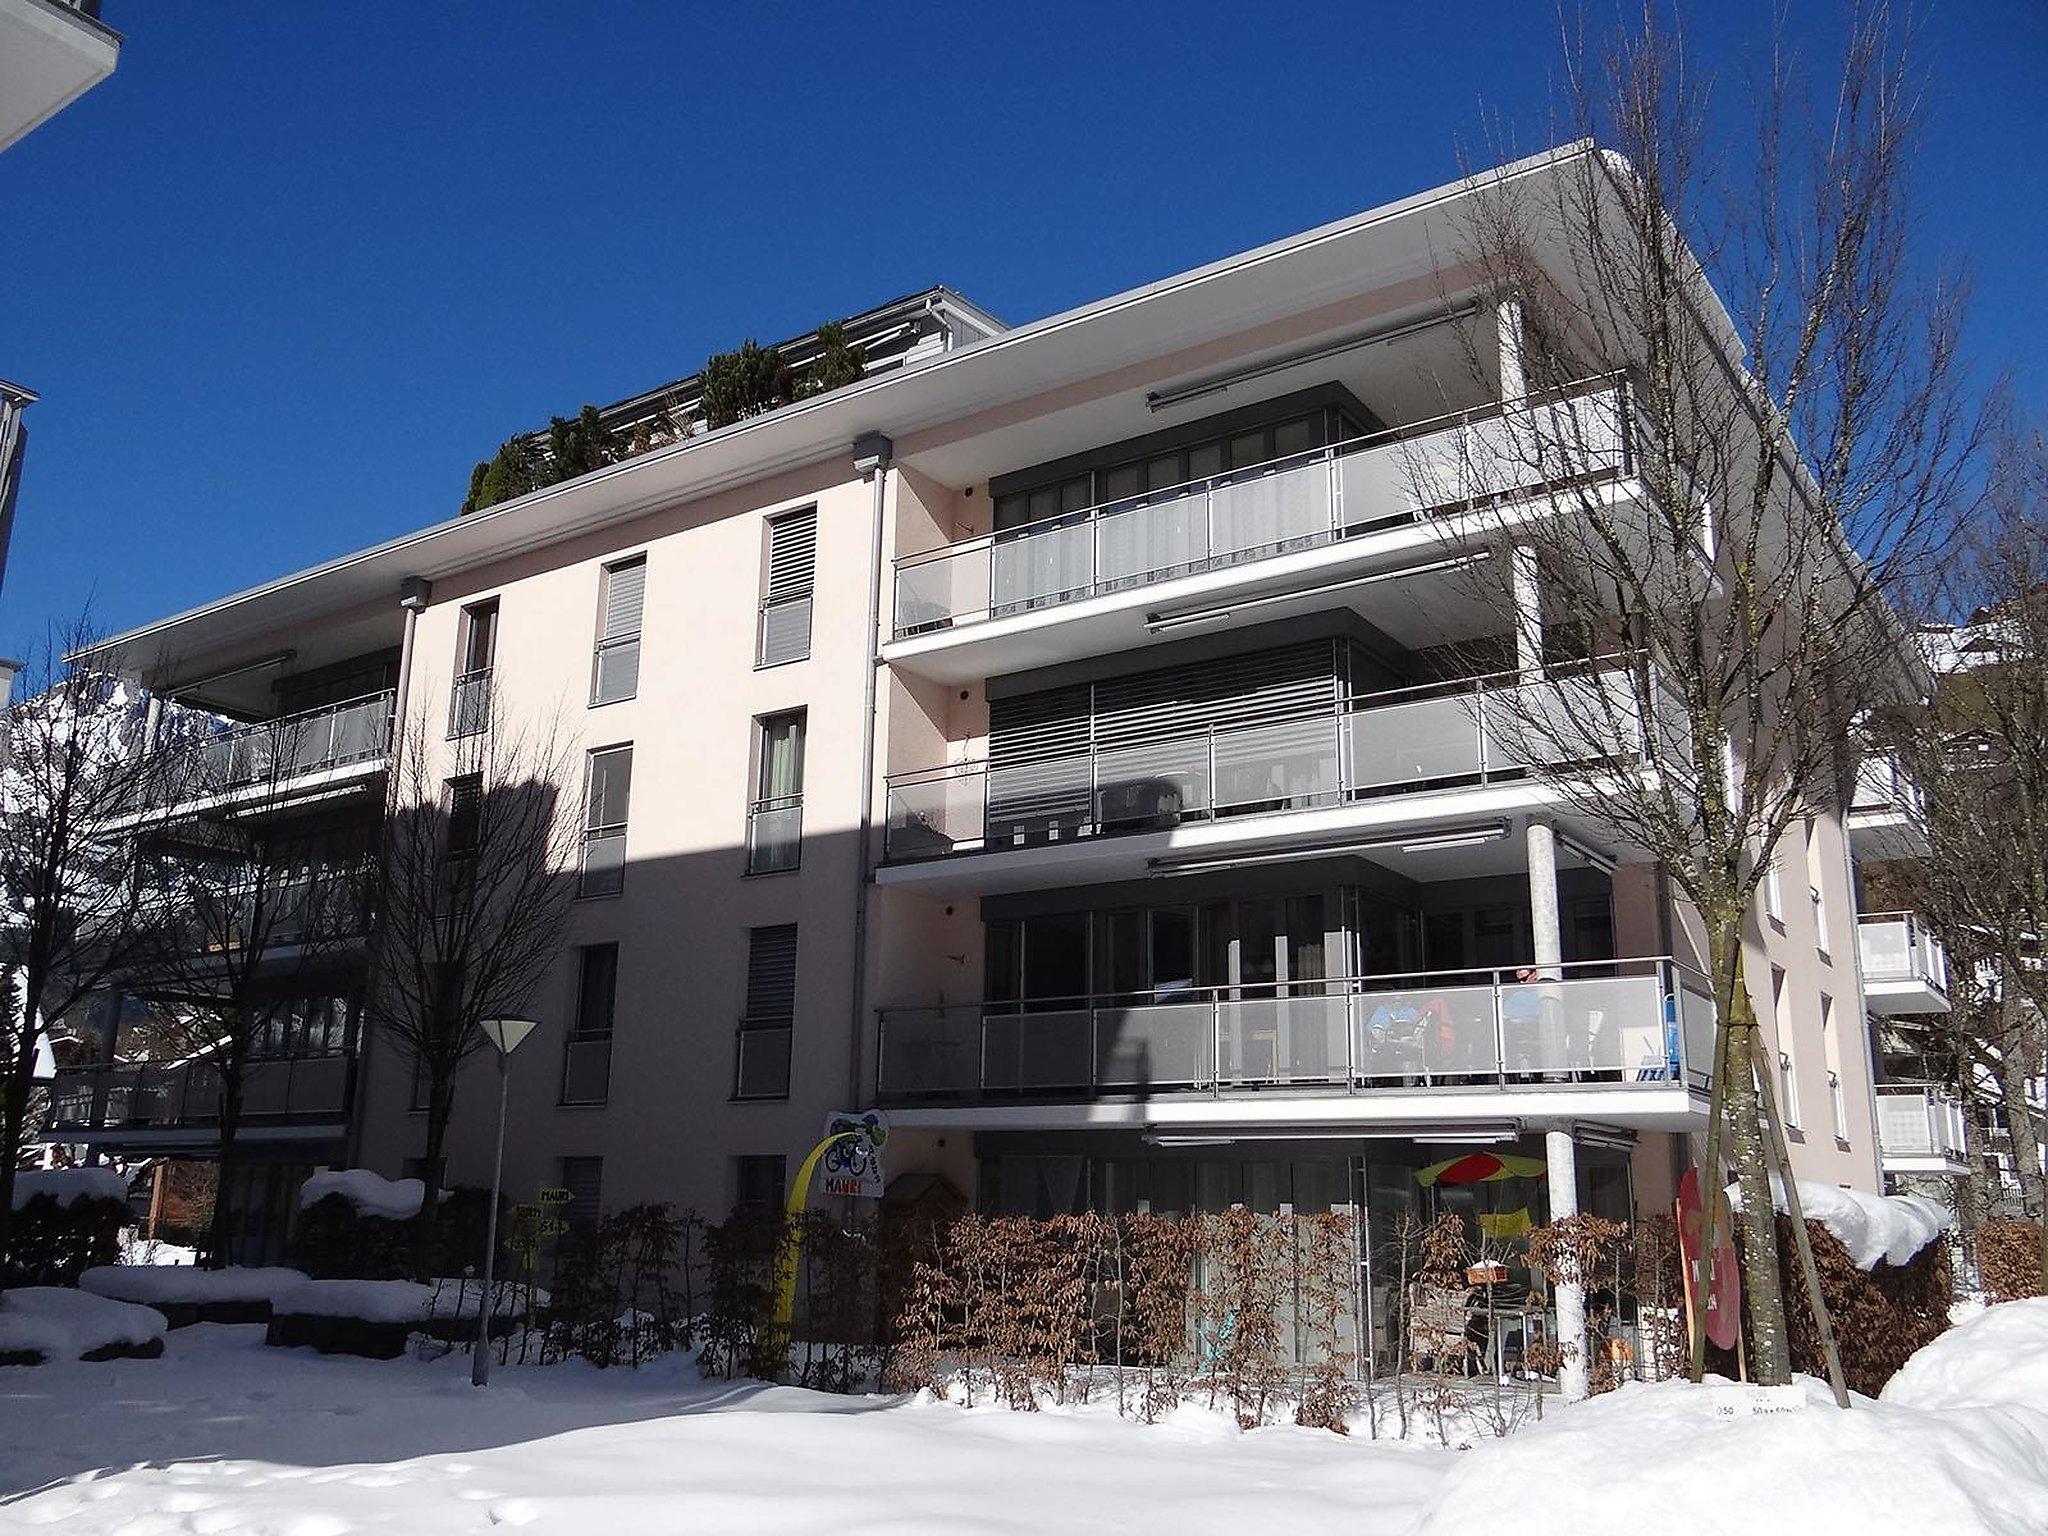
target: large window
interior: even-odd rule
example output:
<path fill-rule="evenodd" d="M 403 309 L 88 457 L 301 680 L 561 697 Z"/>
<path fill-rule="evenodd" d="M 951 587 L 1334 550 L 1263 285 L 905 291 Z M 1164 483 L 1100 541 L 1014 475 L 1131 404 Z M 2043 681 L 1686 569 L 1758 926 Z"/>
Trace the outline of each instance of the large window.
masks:
<path fill-rule="evenodd" d="M 584 840 L 579 895 L 584 897 L 616 895 L 622 890 L 626 851 L 626 831 L 631 788 L 633 749 L 629 744 L 594 750 L 588 754 Z"/>
<path fill-rule="evenodd" d="M 757 667 L 774 666 L 807 658 L 810 654 L 817 515 L 813 507 L 771 518 L 767 524 L 766 580 L 760 608 L 757 636 Z"/>
<path fill-rule="evenodd" d="M 464 607 L 461 617 L 456 673 L 451 686 L 450 710 L 447 735 L 452 738 L 475 734 L 485 729 L 489 722 L 491 682 L 500 603 L 495 598 Z"/>
<path fill-rule="evenodd" d="M 806 711 L 796 710 L 763 717 L 756 721 L 756 765 L 755 794 L 748 811 L 748 874 L 761 874 L 795 869 L 800 862 L 806 726 Z"/>
<path fill-rule="evenodd" d="M 566 1044 L 561 1101 L 566 1104 L 601 1104 L 608 1096 L 617 983 L 618 945 L 614 942 L 581 947 L 578 952 L 578 987 L 575 1018 Z"/>
<path fill-rule="evenodd" d="M 640 641 L 645 593 L 646 559 L 641 556 L 604 566 L 601 583 L 599 632 L 595 651 L 591 703 L 598 706 L 635 697 L 640 669 Z"/>
<path fill-rule="evenodd" d="M 737 1099 L 780 1099 L 788 1097 L 795 997 L 798 929 L 795 924 L 750 929 L 746 1005 L 738 1033 L 734 1092 Z"/>

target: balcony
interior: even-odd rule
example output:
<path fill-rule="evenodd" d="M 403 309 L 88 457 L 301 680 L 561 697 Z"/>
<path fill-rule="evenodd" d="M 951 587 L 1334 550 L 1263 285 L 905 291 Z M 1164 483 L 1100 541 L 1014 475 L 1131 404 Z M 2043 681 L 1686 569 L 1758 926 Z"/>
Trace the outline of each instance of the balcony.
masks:
<path fill-rule="evenodd" d="M 1874 860 L 1925 858 L 1929 850 L 1924 821 L 1924 803 L 1919 789 L 1904 774 L 1894 758 L 1873 756 L 1860 763 L 1845 824 L 1856 854 Z"/>
<path fill-rule="evenodd" d="M 386 690 L 277 719 L 240 725 L 198 741 L 177 743 L 160 752 L 143 780 L 138 816 L 161 813 L 273 807 L 280 801 L 319 791 L 360 785 L 385 770 L 391 745 L 395 692 Z"/>
<path fill-rule="evenodd" d="M 115 69 L 121 46 L 121 36 L 99 20 L 98 0 L 0 0 L 0 151 L 7 148 L 104 79 Z"/>
<path fill-rule="evenodd" d="M 1958 1175 L 1968 1172 L 1968 1156 L 1963 1107 L 1952 1090 L 1937 1084 L 1879 1084 L 1876 1095 L 1882 1168 L 1886 1173 Z"/>
<path fill-rule="evenodd" d="M 1554 980 L 1524 981 L 1508 970 L 1383 976 L 1239 989 L 1183 987 L 1143 994 L 880 1011 L 875 1098 L 892 1107 L 1231 1100 L 1221 1117 L 1244 1116 L 1246 1101 L 1318 1100 L 1317 1119 L 1372 1118 L 1374 1108 L 1497 1117 L 1505 1113 L 1579 1113 L 1628 1124 L 1636 1109 L 1683 1118 L 1692 1113 L 1691 1094 L 1705 1090 L 1713 1046 L 1714 1008 L 1707 982 L 1665 958 L 1568 964 Z"/>
<path fill-rule="evenodd" d="M 1948 964 L 1945 949 L 1913 912 L 1861 915 L 1858 920 L 1859 959 L 1866 1001 L 1873 1012 L 1886 1016 L 1947 1012 L 1951 1007 Z"/>
<path fill-rule="evenodd" d="M 888 777 L 884 861 L 897 864 L 1146 833 L 1167 834 L 1184 826 L 1336 811 L 1364 802 L 1530 781 L 1532 768 L 1582 764 L 1590 771 L 1645 762 L 1651 754 L 1642 727 L 1638 675 L 1619 668 L 1525 684 L 1518 674 L 1499 674 L 1365 696 L 1316 715 L 1032 761 L 997 764 L 981 759 Z M 1530 729 L 1532 713 L 1548 722 L 1541 732 Z"/>
<path fill-rule="evenodd" d="M 446 736 L 452 740 L 480 734 L 488 728 L 491 716 L 492 684 L 493 668 L 485 667 L 458 674 L 451 682 L 449 715 Z"/>
<path fill-rule="evenodd" d="M 1532 491 L 1628 474 L 1631 432 L 1625 385 L 1607 378 L 1506 405 L 1498 404 L 1077 511 L 1008 532 L 965 540 L 897 560 L 893 635 L 905 656 L 981 640 L 984 630 L 1019 627 L 1083 604 L 1149 607 L 1183 586 L 1209 597 L 1290 573 L 1274 562 L 1318 550 L 1326 557 L 1299 562 L 1325 580 L 1333 563 L 1414 541 L 1371 536 L 1420 526 L 1443 513 Z M 1013 668 L 983 662 L 979 676 Z M 1096 638 L 1091 649 L 1114 649 L 1119 642 Z"/>
<path fill-rule="evenodd" d="M 800 863 L 802 828 L 802 794 L 793 794 L 760 799 L 750 803 L 747 834 L 747 874 L 779 873 L 797 869 Z"/>
<path fill-rule="evenodd" d="M 196 1060 L 173 1063 L 111 1064 L 60 1069 L 50 1090 L 51 1114 L 45 1141 L 73 1141 L 90 1132 L 91 1139 L 120 1143 L 200 1144 L 210 1140 L 220 1124 L 220 1074 L 211 1062 Z M 353 1056 L 344 1050 L 252 1061 L 245 1078 L 242 1132 L 268 1137 L 332 1135 L 347 1118 L 353 1077 Z"/>

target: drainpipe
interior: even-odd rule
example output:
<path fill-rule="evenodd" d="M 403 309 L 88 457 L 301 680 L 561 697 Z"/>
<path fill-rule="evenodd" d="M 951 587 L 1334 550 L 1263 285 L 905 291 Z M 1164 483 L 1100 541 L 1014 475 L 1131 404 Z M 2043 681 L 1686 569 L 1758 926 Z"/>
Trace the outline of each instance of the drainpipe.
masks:
<path fill-rule="evenodd" d="M 853 443 L 854 468 L 871 484 L 870 590 L 866 629 L 860 797 L 857 825 L 857 882 L 854 907 L 848 1109 L 861 1108 L 861 1083 L 866 1002 L 866 970 L 869 893 L 872 880 L 872 805 L 875 787 L 876 721 L 880 667 L 880 625 L 884 569 L 884 520 L 887 473 L 893 458 L 893 442 L 884 434 L 869 431 Z"/>

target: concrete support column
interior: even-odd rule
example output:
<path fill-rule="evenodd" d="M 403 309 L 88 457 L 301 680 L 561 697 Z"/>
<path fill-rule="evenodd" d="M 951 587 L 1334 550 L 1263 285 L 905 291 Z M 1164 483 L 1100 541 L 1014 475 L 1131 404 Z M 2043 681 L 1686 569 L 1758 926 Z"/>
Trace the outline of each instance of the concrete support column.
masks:
<path fill-rule="evenodd" d="M 1527 825 L 1525 837 L 1531 920 L 1532 956 L 1539 972 L 1546 979 L 1556 979 L 1562 960 L 1561 929 L 1557 883 L 1556 836 L 1553 824 L 1546 817 L 1532 816 Z"/>
<path fill-rule="evenodd" d="M 1516 666 L 1523 682 L 1538 681 L 1543 673 L 1544 625 L 1539 558 L 1532 546 L 1516 546 L 1511 553 L 1510 584 L 1515 626 Z"/>
<path fill-rule="evenodd" d="M 1505 297 L 1495 306 L 1495 320 L 1499 358 L 1500 398 L 1505 401 L 1519 398 L 1527 393 L 1524 359 L 1524 313 L 1520 297 Z"/>
<path fill-rule="evenodd" d="M 1566 1402 L 1580 1401 L 1588 1395 L 1589 1363 L 1585 1355 L 1585 1293 L 1583 1283 L 1561 1283 L 1555 1287 L 1553 1297 L 1557 1316 L 1558 1340 L 1566 1349 L 1559 1375 L 1560 1393 Z M 1546 1132 L 1546 1156 L 1550 1222 L 1578 1214 L 1575 1144 L 1570 1129 Z"/>

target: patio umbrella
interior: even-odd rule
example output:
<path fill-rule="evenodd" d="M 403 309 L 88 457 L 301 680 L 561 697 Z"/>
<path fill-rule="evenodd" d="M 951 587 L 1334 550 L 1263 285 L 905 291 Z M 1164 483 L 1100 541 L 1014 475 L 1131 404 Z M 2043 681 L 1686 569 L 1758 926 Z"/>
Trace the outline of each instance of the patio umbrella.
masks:
<path fill-rule="evenodd" d="M 1419 1184 L 1427 1187 L 1441 1183 L 1451 1185 L 1497 1181 L 1512 1178 L 1534 1177 L 1544 1173 L 1546 1165 L 1542 1159 L 1518 1155 L 1475 1152 L 1432 1165 L 1419 1171 L 1416 1177 Z"/>

